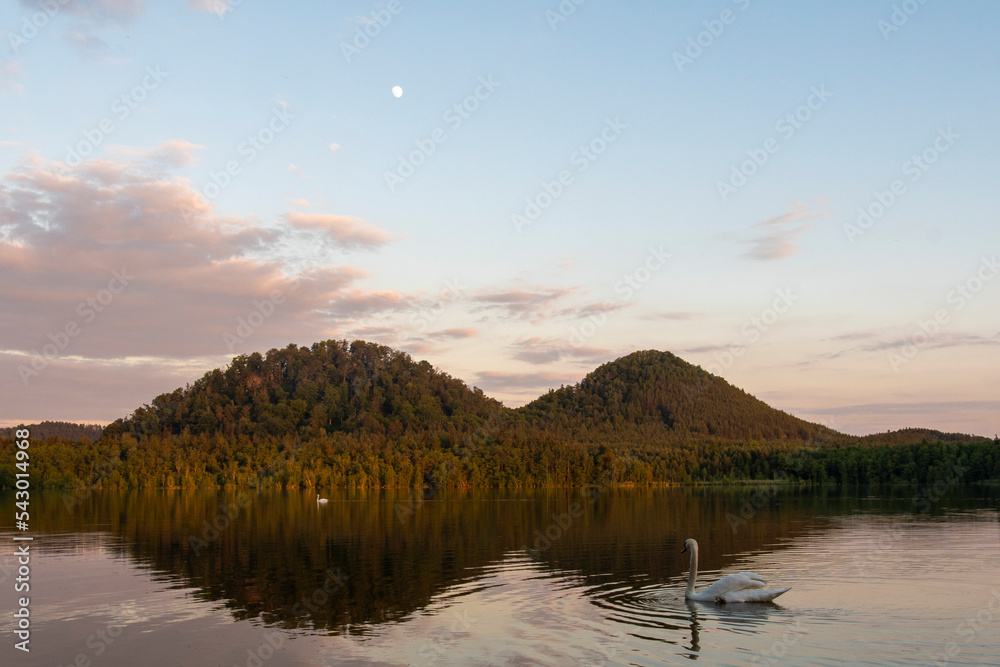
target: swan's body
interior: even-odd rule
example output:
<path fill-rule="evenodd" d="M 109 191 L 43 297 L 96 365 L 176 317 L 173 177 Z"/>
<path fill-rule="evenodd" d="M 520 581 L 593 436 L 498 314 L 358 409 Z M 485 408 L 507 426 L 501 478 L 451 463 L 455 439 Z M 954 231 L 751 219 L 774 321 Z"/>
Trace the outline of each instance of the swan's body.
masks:
<path fill-rule="evenodd" d="M 736 602 L 768 602 L 791 589 L 787 588 L 776 590 L 763 590 L 767 583 L 762 576 L 752 572 L 741 572 L 723 577 L 698 593 L 694 590 L 698 567 L 698 542 L 693 539 L 687 539 L 682 552 L 690 552 L 690 569 L 687 587 L 684 598 L 697 601 L 711 601 L 723 603 Z"/>
<path fill-rule="evenodd" d="M 325 504 L 329 501 L 327 500 L 329 499 L 321 498 L 318 493 L 317 494 L 317 503 L 320 504 Z"/>

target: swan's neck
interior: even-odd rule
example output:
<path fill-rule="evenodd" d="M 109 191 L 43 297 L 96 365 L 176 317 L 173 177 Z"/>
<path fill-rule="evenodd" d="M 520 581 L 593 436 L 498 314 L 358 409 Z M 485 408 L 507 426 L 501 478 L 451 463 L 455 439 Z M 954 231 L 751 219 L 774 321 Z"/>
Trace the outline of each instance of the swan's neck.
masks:
<path fill-rule="evenodd" d="M 690 553 L 690 561 L 689 574 L 685 597 L 689 598 L 693 596 L 695 591 L 695 583 L 697 575 L 698 563 L 698 546 L 695 544 L 689 549 Z"/>

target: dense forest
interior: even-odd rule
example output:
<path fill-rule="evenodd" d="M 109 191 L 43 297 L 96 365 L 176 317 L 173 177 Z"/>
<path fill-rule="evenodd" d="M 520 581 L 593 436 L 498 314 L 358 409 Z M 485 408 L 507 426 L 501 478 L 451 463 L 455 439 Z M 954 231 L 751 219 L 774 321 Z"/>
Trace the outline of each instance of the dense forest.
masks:
<path fill-rule="evenodd" d="M 91 440 L 95 440 L 101 436 L 104 427 L 97 424 L 79 424 L 67 422 L 51 421 L 43 421 L 39 423 L 27 425 L 22 424 L 16 427 L 0 428 L 0 439 L 15 439 L 15 432 L 19 429 L 28 429 L 33 437 L 42 439 L 55 438 L 73 440 L 78 440 L 82 437 L 86 437 Z"/>
<path fill-rule="evenodd" d="M 774 409 L 715 376 L 666 352 L 642 350 L 601 366 L 576 385 L 553 390 L 522 408 L 511 409 L 401 351 L 362 341 L 327 341 L 235 357 L 227 368 L 211 371 L 189 386 L 164 394 L 104 428 L 96 440 L 84 434 L 66 436 L 32 431 L 31 478 L 35 485 L 66 488 L 233 487 L 421 487 L 425 488 L 666 484 L 768 480 L 849 483 L 932 483 L 949 475 L 969 482 L 1000 479 L 1000 443 L 984 438 L 959 438 L 922 430 L 862 438 L 841 434 Z M 11 488 L 15 479 L 13 441 L 0 441 L 0 487 Z"/>

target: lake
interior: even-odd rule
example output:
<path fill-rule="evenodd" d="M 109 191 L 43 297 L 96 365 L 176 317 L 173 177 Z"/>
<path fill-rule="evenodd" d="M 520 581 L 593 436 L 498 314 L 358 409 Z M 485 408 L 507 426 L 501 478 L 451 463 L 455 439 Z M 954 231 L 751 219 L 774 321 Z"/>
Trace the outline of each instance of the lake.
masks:
<path fill-rule="evenodd" d="M 31 653 L 13 649 L 16 562 L 13 532 L 0 533 L 1 665 L 243 665 L 664 665 L 699 661 L 708 665 L 1000 665 L 1000 494 L 995 487 L 956 487 L 943 483 L 931 488 L 850 489 L 747 486 L 703 488 L 475 491 L 415 495 L 410 490 L 324 492 L 331 502 L 317 506 L 314 492 L 201 491 L 33 493 L 30 589 Z M 773 588 L 793 587 L 773 603 L 720 605 L 684 601 L 689 556 L 679 552 L 688 536 L 700 541 L 699 589 L 725 573 L 748 570 L 762 574 Z M 0 514 L 14 515 L 13 493 L 0 495 Z"/>

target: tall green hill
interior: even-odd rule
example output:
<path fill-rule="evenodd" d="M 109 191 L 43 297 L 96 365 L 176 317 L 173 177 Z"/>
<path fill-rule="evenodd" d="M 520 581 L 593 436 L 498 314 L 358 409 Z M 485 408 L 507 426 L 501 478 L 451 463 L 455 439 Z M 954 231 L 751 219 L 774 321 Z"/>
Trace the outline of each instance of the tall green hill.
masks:
<path fill-rule="evenodd" d="M 569 428 L 623 427 L 629 425 L 658 426 L 676 436 L 694 439 L 782 440 L 786 439 L 809 440 L 835 434 L 825 427 L 802 420 L 775 409 L 722 379 L 667 352 L 647 350 L 633 353 L 602 365 L 585 377 L 579 384 L 551 391 L 520 409 L 533 421 Z"/>
<path fill-rule="evenodd" d="M 414 362 L 407 353 L 372 343 L 329 340 L 306 347 L 294 346 L 236 357 L 227 368 L 211 371 L 188 387 L 156 397 L 151 404 L 137 409 L 129 418 L 115 422 L 104 431 L 107 436 L 130 433 L 135 436 L 221 433 L 229 437 L 300 436 L 307 438 L 335 432 L 363 432 L 392 439 L 406 433 L 448 429 L 462 431 L 475 429 L 503 406 L 477 389 L 469 389 L 465 383 L 433 368 L 427 361 Z"/>

